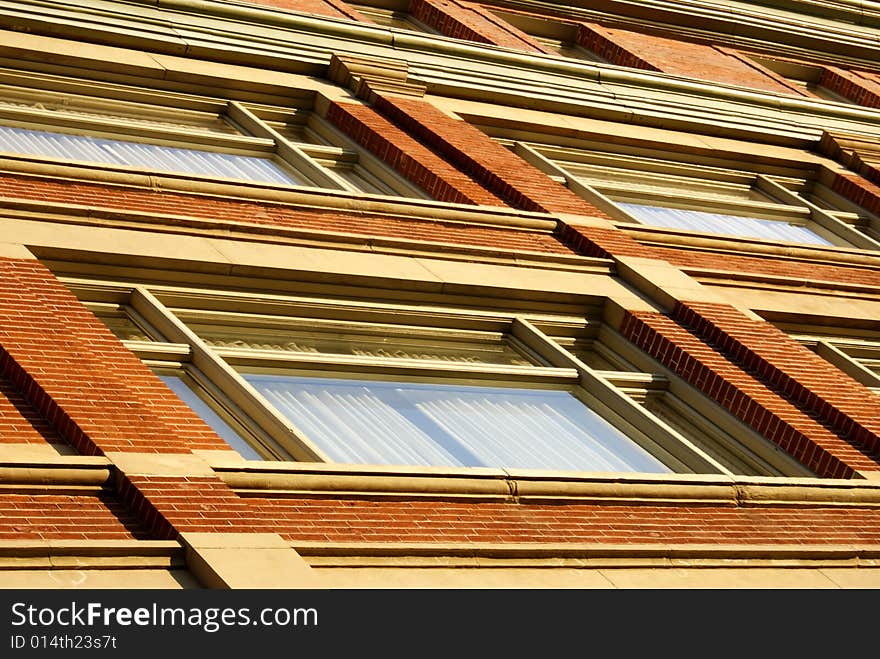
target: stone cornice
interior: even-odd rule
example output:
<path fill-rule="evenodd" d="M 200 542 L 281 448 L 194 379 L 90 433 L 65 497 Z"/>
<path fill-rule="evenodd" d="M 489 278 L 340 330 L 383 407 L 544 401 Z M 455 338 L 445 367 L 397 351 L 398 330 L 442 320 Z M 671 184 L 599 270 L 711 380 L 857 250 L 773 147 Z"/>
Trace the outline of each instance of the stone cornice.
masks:
<path fill-rule="evenodd" d="M 606 118 L 642 125 L 658 125 L 707 134 L 738 136 L 760 141 L 804 147 L 819 140 L 828 125 L 844 131 L 880 135 L 880 115 L 873 111 L 851 105 L 749 90 L 745 88 L 695 81 L 675 76 L 542 55 L 531 55 L 513 50 L 336 19 L 329 19 L 258 7 L 201 0 L 163 0 L 157 8 L 140 5 L 135 13 L 130 4 L 108 0 L 91 2 L 88 8 L 59 2 L 50 7 L 32 0 L 0 5 L 0 24 L 56 37 L 296 73 L 326 75 L 333 54 L 395 58 L 407 62 L 410 83 L 426 85 L 428 92 L 463 98 L 491 99 L 497 103 Z M 49 47 L 41 50 L 4 46 L 4 56 L 52 64 Z M 86 69 L 88 55 L 83 52 L 80 66 Z M 177 74 L 169 69 L 164 77 L 173 80 Z M 537 88 L 532 81 L 537 75 L 543 83 Z"/>
<path fill-rule="evenodd" d="M 482 499 L 532 503 L 574 501 L 636 502 L 661 504 L 751 506 L 771 505 L 880 506 L 880 482 L 873 480 L 855 480 L 724 476 L 681 474 L 656 476 L 641 474 L 593 474 L 562 472 L 539 473 L 520 470 L 476 469 L 391 468 L 297 463 L 277 464 L 239 463 L 212 464 L 216 474 L 240 494 L 254 496 L 366 496 Z"/>

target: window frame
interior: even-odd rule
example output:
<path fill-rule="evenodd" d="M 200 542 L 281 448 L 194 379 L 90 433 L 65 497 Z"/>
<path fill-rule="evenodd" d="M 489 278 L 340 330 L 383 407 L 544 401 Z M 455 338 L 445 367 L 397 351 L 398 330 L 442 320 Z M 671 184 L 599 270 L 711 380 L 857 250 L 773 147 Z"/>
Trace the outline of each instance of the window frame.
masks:
<path fill-rule="evenodd" d="M 7 81 L 0 74 L 0 124 L 23 129 L 51 131 L 96 138 L 260 158 L 266 159 L 302 183 L 288 185 L 244 178 L 221 177 L 162 169 L 163 174 L 209 182 L 238 183 L 305 190 L 318 189 L 366 196 L 432 199 L 428 194 L 402 177 L 374 156 L 350 140 L 310 109 L 311 102 L 285 107 L 254 102 L 190 96 L 180 94 L 168 95 L 148 90 L 139 94 L 137 100 L 84 94 L 78 85 L 70 85 L 71 91 L 54 89 L 43 81 L 44 87 L 25 86 L 18 80 Z M 153 168 L 21 153 L 3 152 L 3 158 L 39 160 L 125 171 L 157 171 Z M 293 117 L 304 114 L 303 122 L 320 143 L 298 142 L 282 134 L 272 126 L 272 119 Z M 16 104 L 15 99 L 33 97 L 43 90 L 55 106 L 72 97 L 77 105 L 91 110 L 43 109 Z M 231 131 L 215 131 L 198 128 L 198 120 L 214 117 L 228 125 Z M 336 171 L 339 167 L 351 169 L 366 185 L 361 187 Z M 172 120 L 175 114 L 186 116 L 192 123 L 178 125 Z M 169 118 L 167 122 L 151 120 L 153 113 Z"/>
<path fill-rule="evenodd" d="M 713 179 L 719 192 L 737 180 L 750 182 L 750 189 L 769 198 L 767 202 L 743 200 L 738 201 L 732 197 L 702 195 L 689 192 L 687 197 L 662 190 L 624 193 L 630 199 L 642 199 L 651 202 L 660 200 L 665 207 L 708 211 L 776 221 L 783 221 L 807 228 L 820 237 L 832 243 L 830 247 L 852 247 L 863 249 L 880 250 L 880 242 L 858 229 L 865 221 L 850 210 L 836 212 L 823 208 L 796 193 L 807 186 L 808 181 L 785 175 L 764 173 L 759 169 L 750 171 L 746 164 L 740 169 L 726 171 L 705 160 L 696 162 L 670 159 L 671 166 L 659 161 L 645 172 L 646 177 L 662 178 L 664 170 L 675 171 L 677 177 L 691 173 L 696 185 L 711 190 Z M 815 247 L 829 247 L 825 245 L 792 241 L 778 241 L 763 237 L 753 237 L 653 226 L 642 221 L 623 207 L 618 199 L 612 199 L 606 191 L 623 187 L 592 183 L 572 172 L 544 153 L 566 153 L 572 156 L 583 154 L 587 159 L 594 153 L 588 149 L 580 149 L 522 140 L 499 139 L 522 158 L 600 209 L 622 226 L 631 225 L 687 235 L 696 234 L 713 238 L 768 242 Z M 639 165 L 646 160 L 634 149 L 625 149 L 617 156 L 621 161 Z M 644 149 L 644 153 L 653 157 L 657 150 Z M 671 150 L 667 153 L 673 157 L 678 154 Z M 722 180 L 726 177 L 731 179 L 726 183 Z"/>
<path fill-rule="evenodd" d="M 360 300 L 333 301 L 275 296 L 272 302 L 258 295 L 238 293 L 224 302 L 217 296 L 213 308 L 230 307 L 230 300 L 249 298 L 251 305 L 289 312 L 298 308 L 307 317 L 408 322 L 431 331 L 507 333 L 545 364 L 526 366 L 378 359 L 333 355 L 283 354 L 212 347 L 177 316 L 183 301 L 198 309 L 205 307 L 206 291 L 156 285 L 144 286 L 66 277 L 62 280 L 93 309 L 98 305 L 128 305 L 153 339 L 164 338 L 169 344 L 139 341 L 122 341 L 152 368 L 186 369 L 228 416 L 249 430 L 257 451 L 268 459 L 328 462 L 327 457 L 243 378 L 241 368 L 283 369 L 286 373 L 312 376 L 369 378 L 525 388 L 565 389 L 676 473 L 734 473 L 724 464 L 735 448 L 746 452 L 752 474 L 805 476 L 810 473 L 732 417 L 728 418 L 701 395 L 597 320 L 562 320 L 519 313 L 445 311 L 393 304 L 376 305 Z M 673 397 L 682 411 L 702 409 L 701 418 L 725 417 L 721 428 L 699 446 L 637 401 L 640 393 Z M 648 372 L 601 371 L 588 366 L 545 333 L 572 337 L 585 329 L 601 332 L 603 347 L 607 344 L 630 365 Z M 714 458 L 705 446 L 718 445 Z"/>

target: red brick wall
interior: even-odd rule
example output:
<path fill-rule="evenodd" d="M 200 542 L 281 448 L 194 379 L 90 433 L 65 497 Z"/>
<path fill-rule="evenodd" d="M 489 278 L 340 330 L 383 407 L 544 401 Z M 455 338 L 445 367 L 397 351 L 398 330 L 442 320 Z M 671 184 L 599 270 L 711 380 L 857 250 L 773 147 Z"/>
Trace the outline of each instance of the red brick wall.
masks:
<path fill-rule="evenodd" d="M 561 241 L 568 245 L 574 250 L 585 255 L 609 258 L 612 255 L 619 257 L 627 256 L 652 257 L 654 253 L 653 248 L 642 245 L 627 235 L 622 231 L 612 227 L 608 228 L 560 223 L 557 233 Z"/>
<path fill-rule="evenodd" d="M 769 384 L 773 389 L 802 409 L 806 410 L 830 429 L 854 443 L 866 447 L 875 457 L 880 447 L 880 399 L 868 389 L 842 372 L 838 372 L 820 357 L 765 321 L 751 319 L 732 307 L 720 304 L 679 302 L 674 313 L 676 318 L 708 341 L 731 360 Z"/>
<path fill-rule="evenodd" d="M 175 538 L 178 532 L 249 532 L 278 533 L 291 542 L 338 542 L 537 543 L 560 542 L 607 543 L 866 544 L 880 540 L 880 518 L 873 509 L 854 507 L 764 505 L 760 506 L 707 504 L 595 503 L 563 502 L 552 504 L 465 501 L 433 497 L 429 499 L 314 496 L 276 498 L 269 496 L 239 497 L 217 479 L 201 478 L 136 477 L 129 477 L 122 486 L 121 495 L 156 538 Z"/>
<path fill-rule="evenodd" d="M 724 354 L 697 332 L 690 331 L 687 327 L 668 315 L 654 312 L 629 312 L 619 329 L 624 336 L 803 464 L 823 477 L 842 478 L 852 477 L 855 470 L 871 471 L 880 468 L 874 448 L 877 441 L 871 441 L 867 446 L 852 438 L 835 433 L 817 420 L 811 406 L 783 395 L 766 374 L 762 377 L 748 366 L 745 360 L 740 363 Z M 765 330 L 769 333 L 773 329 L 766 324 L 757 337 L 752 337 L 753 344 L 761 341 Z M 827 373 L 832 367 L 822 362 L 822 372 Z M 850 392 L 844 383 L 840 396 L 845 396 Z"/>
<path fill-rule="evenodd" d="M 412 0 L 409 11 L 413 17 L 445 36 L 540 53 L 550 52 L 530 36 L 511 25 L 497 18 L 490 12 L 476 4 L 454 0 Z"/>
<path fill-rule="evenodd" d="M 260 5 L 329 17 L 342 18 L 367 22 L 372 22 L 369 18 L 365 17 L 341 0 L 245 0 L 251 4 Z"/>
<path fill-rule="evenodd" d="M 424 100 L 388 95 L 378 95 L 373 107 L 392 122 L 474 179 L 511 206 L 529 211 L 575 213 L 596 216 L 605 216 L 600 211 L 468 123 L 451 117 Z"/>
<path fill-rule="evenodd" d="M 743 60 L 732 52 L 709 45 L 615 28 L 609 28 L 593 23 L 582 23 L 578 30 L 578 41 L 580 45 L 594 52 L 613 64 L 656 71 L 704 80 L 787 94 L 802 94 L 799 90 L 787 84 L 782 78 L 763 68 Z"/>
<path fill-rule="evenodd" d="M 206 477 L 166 477 L 133 475 L 125 474 L 119 481 L 119 497 L 155 539 L 175 539 L 180 532 L 273 532 L 262 527 L 252 519 L 252 513 L 246 500 L 240 498 L 218 478 Z"/>
<path fill-rule="evenodd" d="M 192 194 L 177 193 L 130 186 L 107 185 L 67 180 L 0 174 L 0 198 L 9 198 L 75 204 L 97 208 L 162 213 L 216 221 L 217 225 L 225 229 L 238 228 L 229 223 L 246 223 L 327 232 L 342 232 L 368 237 L 386 237 L 473 246 L 569 254 L 573 252 L 553 236 L 537 232 L 480 226 L 469 226 L 448 222 L 395 217 L 334 210 L 305 209 L 283 204 L 257 202 Z"/>
<path fill-rule="evenodd" d="M 846 70 L 838 67 L 828 66 L 823 68 L 823 72 L 818 83 L 847 99 L 857 104 L 873 108 L 880 107 L 880 83 L 872 73 Z"/>
<path fill-rule="evenodd" d="M 0 259 L 0 372 L 54 430 L 83 454 L 92 455 L 109 451 L 186 452 L 193 448 L 210 449 L 228 448 L 226 444 L 178 398 L 44 267 L 36 261 Z"/>
<path fill-rule="evenodd" d="M 17 388 L 7 378 L 0 376 L 0 443 L 55 444 L 65 444 L 64 440 L 55 430 L 33 407 Z"/>
<path fill-rule="evenodd" d="M 370 108 L 362 105 L 332 102 L 325 118 L 355 141 L 378 157 L 408 180 L 415 184 L 436 200 L 454 203 L 497 206 L 506 206 L 504 202 L 479 184 L 471 177 L 449 164 L 442 158 Z"/>
<path fill-rule="evenodd" d="M 715 252 L 710 250 L 684 249 L 677 247 L 657 247 L 651 247 L 656 257 L 685 269 L 694 268 L 716 269 L 723 272 L 752 273 L 759 275 L 771 275 L 797 281 L 819 281 L 870 286 L 880 286 L 880 267 L 836 265 L 810 262 L 766 256 L 750 256 Z"/>
<path fill-rule="evenodd" d="M 683 504 L 679 505 L 592 503 L 531 504 L 527 503 L 486 503 L 428 500 L 389 500 L 310 498 L 248 498 L 248 502 L 262 523 L 293 542 L 417 542 L 598 543 L 619 544 L 660 543 L 801 544 L 868 544 L 880 541 L 880 517 L 873 508 L 805 507 L 775 506 L 757 507 Z"/>
<path fill-rule="evenodd" d="M 865 173 L 869 176 L 876 172 L 876 182 L 853 173 L 837 173 L 831 188 L 835 192 L 872 213 L 880 216 L 880 177 L 880 172 L 869 170 L 872 168 L 867 168 Z"/>
<path fill-rule="evenodd" d="M 101 540 L 147 539 L 148 535 L 145 530 L 131 514 L 110 494 L 93 495 L 77 494 L 44 494 L 4 492 L 0 494 L 0 540 L 44 540 L 48 539 Z"/>

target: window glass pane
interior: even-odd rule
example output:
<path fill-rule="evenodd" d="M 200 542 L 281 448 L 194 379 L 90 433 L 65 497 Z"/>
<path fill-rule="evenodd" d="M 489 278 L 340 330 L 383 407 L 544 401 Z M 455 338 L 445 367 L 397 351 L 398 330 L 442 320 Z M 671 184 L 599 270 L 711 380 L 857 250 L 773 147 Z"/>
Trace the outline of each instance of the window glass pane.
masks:
<path fill-rule="evenodd" d="M 832 245 L 832 243 L 805 227 L 779 221 L 698 211 L 669 208 L 628 203 L 617 204 L 645 224 L 720 234 L 813 244 Z"/>
<path fill-rule="evenodd" d="M 303 183 L 267 158 L 227 154 L 200 150 L 171 147 L 53 132 L 0 126 L 0 151 L 15 153 L 128 166 L 153 168 L 159 170 L 290 185 Z"/>
<path fill-rule="evenodd" d="M 531 365 L 535 364 L 515 348 L 508 338 L 488 333 L 482 340 L 449 339 L 433 334 L 429 336 L 409 336 L 399 328 L 385 328 L 370 332 L 332 327 L 326 331 L 233 327 L 210 324 L 187 323 L 207 344 L 217 347 L 254 349 L 317 354 L 328 354 L 389 359 L 427 360 L 460 363 L 474 363 L 508 365 Z M 320 324 L 316 319 L 312 325 Z"/>
<path fill-rule="evenodd" d="M 328 379 L 265 375 L 243 376 L 333 460 L 341 463 L 449 466 L 475 466 L 618 472 L 667 472 L 671 470 L 566 391 Z"/>
<path fill-rule="evenodd" d="M 159 375 L 160 379 L 186 404 L 214 430 L 226 443 L 243 457 L 250 460 L 262 460 L 263 458 L 228 424 L 203 400 L 193 390 L 182 377 L 174 375 Z"/>

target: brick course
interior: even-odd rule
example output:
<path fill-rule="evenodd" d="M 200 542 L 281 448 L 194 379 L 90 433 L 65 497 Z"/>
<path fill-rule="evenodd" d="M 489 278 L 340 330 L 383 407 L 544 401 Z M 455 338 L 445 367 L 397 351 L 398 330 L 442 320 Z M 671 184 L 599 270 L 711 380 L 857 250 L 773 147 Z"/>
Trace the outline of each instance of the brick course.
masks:
<path fill-rule="evenodd" d="M 131 514 L 110 494 L 87 495 L 83 494 L 44 494 L 1 492 L 0 497 L 0 540 L 115 540 L 148 539 L 148 533 Z"/>
<path fill-rule="evenodd" d="M 880 107 L 880 83 L 869 73 L 848 70 L 832 66 L 825 66 L 819 80 L 819 84 L 855 103 L 866 107 L 875 108 Z"/>
<path fill-rule="evenodd" d="M 513 207 L 529 211 L 571 213 L 607 218 L 602 212 L 468 123 L 451 117 L 424 100 L 377 93 L 373 106 L 376 110 L 421 143 L 427 146 Z"/>
<path fill-rule="evenodd" d="M 7 443 L 44 444 L 65 444 L 64 440 L 57 432 L 34 408 L 9 379 L 0 376 L 0 444 Z"/>
<path fill-rule="evenodd" d="M 604 503 L 483 503 L 452 501 L 390 500 L 310 498 L 247 498 L 261 529 L 270 529 L 293 542 L 422 542 L 469 543 L 473 542 L 642 544 L 647 543 L 812 544 L 867 544 L 880 542 L 880 517 L 874 508 L 798 507 L 780 506 L 759 507 L 708 505 L 671 505 Z"/>
<path fill-rule="evenodd" d="M 753 256 L 715 252 L 711 250 L 687 249 L 676 247 L 654 246 L 652 250 L 657 257 L 686 270 L 690 268 L 715 269 L 724 272 L 749 273 L 774 276 L 805 283 L 812 281 L 869 286 L 880 286 L 880 268 L 854 265 L 820 263 L 767 256 Z"/>
<path fill-rule="evenodd" d="M 210 428 L 183 403 L 43 266 L 36 261 L 0 259 L 0 372 L 54 430 L 81 453 L 91 455 L 112 451 L 186 452 L 193 448 L 219 449 L 228 447 Z"/>
<path fill-rule="evenodd" d="M 629 312 L 618 329 L 624 336 L 751 427 L 820 476 L 834 478 L 850 478 L 858 470 L 877 471 L 878 463 L 873 441 L 870 446 L 861 445 L 857 438 L 842 437 L 818 421 L 809 407 L 803 409 L 777 391 L 771 381 L 766 381 L 730 359 L 701 337 L 668 315 L 654 312 Z M 831 367 L 823 365 L 824 372 Z"/>
<path fill-rule="evenodd" d="M 616 28 L 610 28 L 594 23 L 580 23 L 577 34 L 578 43 L 613 64 L 733 85 L 774 92 L 801 95 L 800 91 L 795 89 L 774 73 L 744 60 L 732 52 L 715 46 Z"/>
<path fill-rule="evenodd" d="M 833 181 L 831 189 L 842 196 L 865 209 L 873 214 L 880 215 L 880 172 L 875 168 L 868 166 L 863 168 L 867 177 L 847 172 L 838 172 Z"/>
<path fill-rule="evenodd" d="M 820 357 L 771 324 L 749 318 L 734 308 L 726 305 L 686 302 L 678 302 L 673 316 L 709 342 L 732 361 L 770 385 L 778 393 L 812 415 L 825 426 L 854 443 L 864 447 L 875 456 L 880 449 L 880 399 L 864 386 L 842 372 L 838 371 Z"/>
<path fill-rule="evenodd" d="M 452 166 L 435 153 L 403 131 L 369 107 L 347 103 L 333 103 L 329 107 L 326 119 L 403 176 L 426 192 L 434 199 L 452 203 L 498 206 L 506 205 L 501 199 L 484 188 L 471 177 Z"/>
<path fill-rule="evenodd" d="M 571 254 L 571 250 L 550 234 L 488 226 L 470 226 L 449 222 L 310 208 L 300 208 L 290 205 L 172 192 L 129 186 L 99 184 L 71 180 L 0 174 L 0 198 L 75 204 L 89 207 L 170 214 L 213 221 L 224 228 L 231 229 L 230 223 L 243 223 L 315 231 L 349 233 L 366 237 L 385 237 L 480 247 Z"/>
<path fill-rule="evenodd" d="M 247 0 L 250 4 L 254 4 L 330 17 L 348 19 L 366 22 L 372 21 L 341 0 Z"/>
<path fill-rule="evenodd" d="M 120 498 L 150 533 L 152 537 L 159 539 L 175 539 L 181 532 L 258 532 L 247 502 L 239 497 L 217 477 L 166 477 L 125 474 L 120 478 L 119 489 Z"/>

